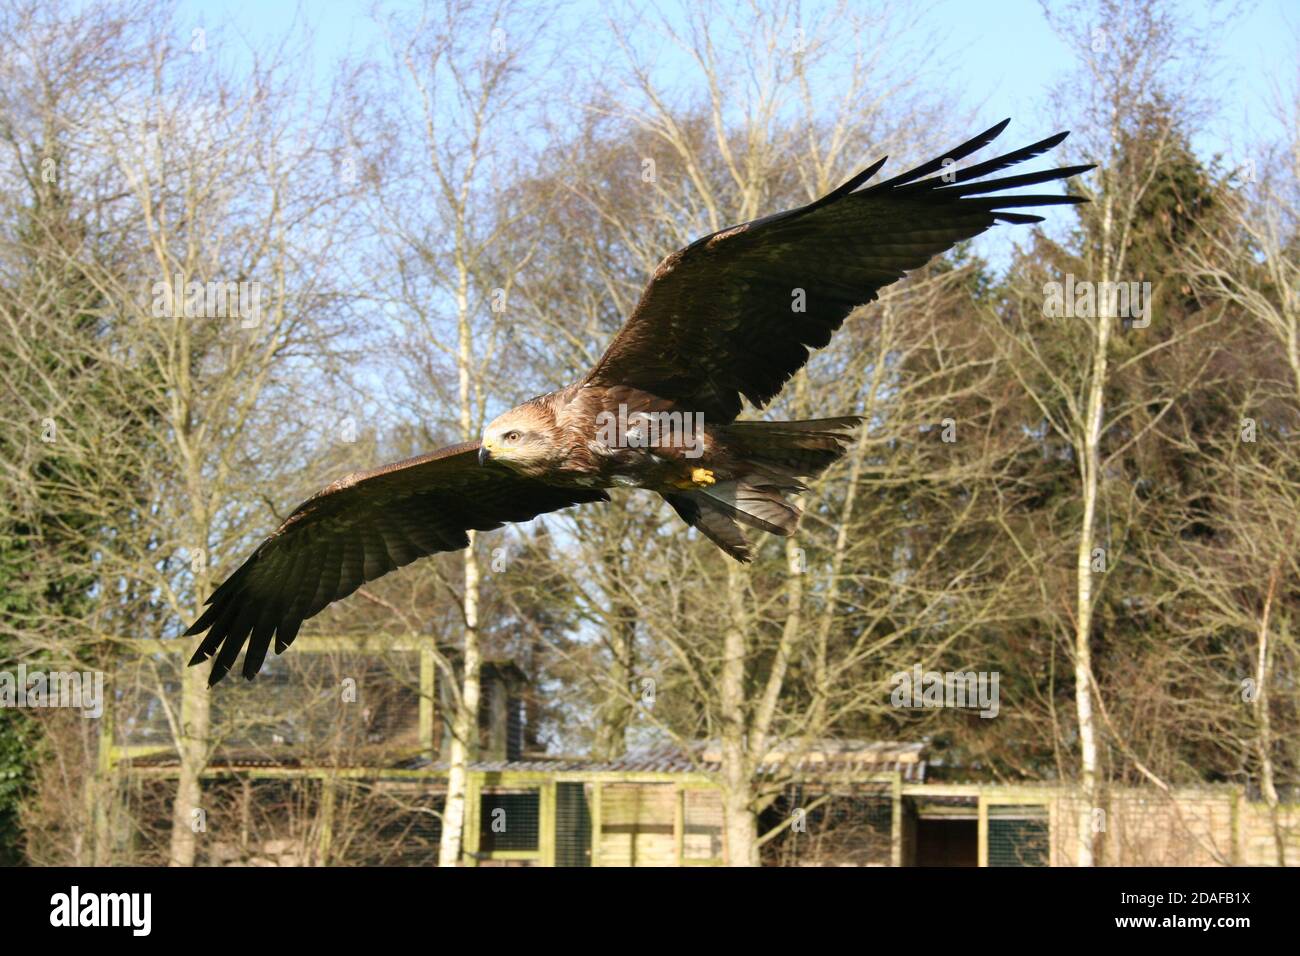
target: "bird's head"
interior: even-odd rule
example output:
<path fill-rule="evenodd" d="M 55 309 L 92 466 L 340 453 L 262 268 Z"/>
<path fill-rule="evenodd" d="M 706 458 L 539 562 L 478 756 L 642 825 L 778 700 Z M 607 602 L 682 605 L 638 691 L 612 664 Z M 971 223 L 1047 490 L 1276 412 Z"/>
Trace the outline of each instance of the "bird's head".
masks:
<path fill-rule="evenodd" d="M 553 434 L 554 418 L 535 403 L 530 402 L 515 408 L 498 417 L 486 427 L 482 437 L 478 456 L 480 464 L 496 463 L 526 476 L 541 477 L 551 466 L 557 449 Z"/>

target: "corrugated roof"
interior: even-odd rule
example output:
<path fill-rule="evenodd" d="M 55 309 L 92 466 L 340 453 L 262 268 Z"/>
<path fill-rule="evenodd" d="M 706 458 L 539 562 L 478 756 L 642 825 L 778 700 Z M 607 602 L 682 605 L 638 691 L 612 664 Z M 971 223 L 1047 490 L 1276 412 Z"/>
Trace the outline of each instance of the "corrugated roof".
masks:
<path fill-rule="evenodd" d="M 905 782 L 915 783 L 924 781 L 923 745 L 883 741 L 820 741 L 802 750 L 796 760 L 788 760 L 778 751 L 773 751 L 759 768 L 759 775 L 770 776 L 857 772 L 868 773 L 900 773 Z M 671 745 L 631 752 L 621 757 L 606 761 L 561 757 L 528 759 L 512 761 L 475 761 L 470 769 L 485 772 L 644 773 L 719 773 L 721 762 L 714 746 L 704 742 L 694 748 L 695 756 Z M 429 765 L 436 769 L 445 769 L 447 764 L 440 762 Z"/>
<path fill-rule="evenodd" d="M 897 742 L 834 741 L 818 743 L 802 751 L 797 760 L 789 761 L 777 750 L 758 769 L 759 775 L 770 777 L 827 774 L 898 772 L 906 783 L 924 782 L 926 763 L 922 758 L 923 745 Z M 678 747 L 669 745 L 635 751 L 615 759 L 604 761 L 562 756 L 537 756 L 515 760 L 480 760 L 469 763 L 472 771 L 494 773 L 521 772 L 550 773 L 719 773 L 722 765 L 710 743 L 701 743 L 694 748 L 695 757 Z M 211 769 L 305 768 L 312 766 L 296 757 L 233 756 L 208 763 Z M 175 754 L 135 758 L 135 766 L 164 768 L 179 766 Z M 418 757 L 398 763 L 395 767 L 447 771 L 448 763 Z M 392 768 L 374 766 L 376 774 Z"/>

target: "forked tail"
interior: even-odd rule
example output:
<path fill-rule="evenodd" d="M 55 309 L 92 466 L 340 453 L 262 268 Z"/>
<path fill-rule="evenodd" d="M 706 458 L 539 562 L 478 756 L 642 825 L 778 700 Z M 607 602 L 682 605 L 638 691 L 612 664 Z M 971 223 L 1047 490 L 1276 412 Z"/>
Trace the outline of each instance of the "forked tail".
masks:
<path fill-rule="evenodd" d="M 743 524 L 776 535 L 793 535 L 801 513 L 797 505 L 785 497 L 807 491 L 806 483 L 845 454 L 862 419 L 856 416 L 835 418 L 794 422 L 735 422 L 720 431 L 729 451 L 749 468 L 741 477 L 703 488 L 663 495 L 681 517 L 733 557 L 745 563 L 753 559 L 752 550 L 739 525 Z"/>

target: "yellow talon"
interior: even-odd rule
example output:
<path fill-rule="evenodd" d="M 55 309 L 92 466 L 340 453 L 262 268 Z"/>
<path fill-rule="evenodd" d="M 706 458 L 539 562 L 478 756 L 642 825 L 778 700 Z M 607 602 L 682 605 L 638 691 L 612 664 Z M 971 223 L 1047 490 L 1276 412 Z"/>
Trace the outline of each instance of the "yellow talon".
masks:
<path fill-rule="evenodd" d="M 691 481 L 693 485 L 707 487 L 716 483 L 716 479 L 714 473 L 709 469 L 697 467 L 692 469 L 691 474 Z"/>

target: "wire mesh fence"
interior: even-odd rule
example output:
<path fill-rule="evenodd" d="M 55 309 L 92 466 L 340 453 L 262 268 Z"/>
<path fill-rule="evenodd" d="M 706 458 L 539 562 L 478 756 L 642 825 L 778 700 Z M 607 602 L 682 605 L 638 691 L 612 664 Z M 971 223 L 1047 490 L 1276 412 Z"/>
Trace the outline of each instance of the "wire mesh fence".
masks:
<path fill-rule="evenodd" d="M 1032 867 L 1049 865 L 1050 843 L 1050 828 L 1047 809 L 1043 807 L 1005 806 L 989 806 L 988 813 L 987 865 L 991 867 Z"/>
<path fill-rule="evenodd" d="M 365 866 L 437 866 L 445 795 L 441 782 L 378 779 L 336 781 L 328 861 L 332 865 Z"/>
<path fill-rule="evenodd" d="M 556 835 L 555 862 L 558 867 L 586 867 L 591 865 L 591 838 L 592 822 L 590 804 L 590 792 L 593 784 L 569 782 L 561 782 L 556 784 Z"/>
<path fill-rule="evenodd" d="M 795 784 L 785 789 L 764 815 L 762 821 L 764 830 L 784 824 L 786 829 L 762 847 L 762 863 L 774 866 L 887 866 L 891 863 L 893 802 L 890 792 L 868 785 L 831 790 Z"/>
<path fill-rule="evenodd" d="M 420 746 L 421 657 L 417 651 L 383 650 L 362 652 L 334 649 L 315 649 L 306 641 L 303 653 L 269 658 L 254 682 L 232 682 L 210 698 L 214 761 L 307 762 L 344 759 L 353 763 L 374 761 L 387 753 L 416 751 Z M 156 760 L 175 754 L 176 725 L 181 709 L 181 677 L 186 661 L 174 651 L 161 651 L 126 658 L 113 674 L 113 744 L 123 755 L 147 755 Z"/>
<path fill-rule="evenodd" d="M 204 779 L 200 804 L 186 819 L 196 836 L 199 866 L 432 866 L 437 864 L 444 797 L 439 780 L 333 779 L 320 777 L 283 779 L 242 776 Z M 136 777 L 128 780 L 123 803 L 125 821 L 114 861 L 125 865 L 165 865 L 169 859 L 175 780 L 167 777 Z"/>
<path fill-rule="evenodd" d="M 208 866 L 299 866 L 320 863 L 322 847 L 321 781 L 308 779 L 274 779 L 224 778 L 205 780 L 199 806 L 183 809 L 184 823 L 196 836 L 198 864 Z M 169 861 L 175 781 L 166 778 L 136 778 L 130 781 L 127 795 L 129 828 L 123 831 L 117 862 L 134 865 L 164 865 Z"/>
<path fill-rule="evenodd" d="M 502 790 L 484 790 L 480 796 L 479 849 L 481 853 L 510 852 L 530 852 L 539 850 L 540 826 L 540 792 L 536 789 Z"/>

